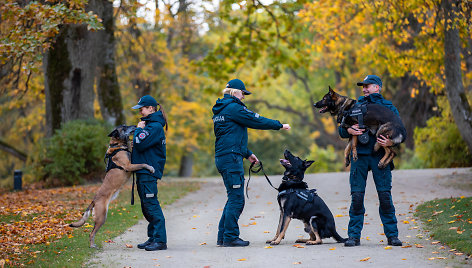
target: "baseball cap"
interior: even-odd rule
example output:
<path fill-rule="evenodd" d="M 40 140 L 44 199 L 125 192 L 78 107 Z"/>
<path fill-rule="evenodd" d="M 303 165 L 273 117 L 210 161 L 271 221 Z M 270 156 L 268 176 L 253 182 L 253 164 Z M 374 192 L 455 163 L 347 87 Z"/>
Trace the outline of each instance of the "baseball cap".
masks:
<path fill-rule="evenodd" d="M 357 85 L 360 86 L 371 84 L 375 84 L 380 86 L 381 87 L 382 87 L 382 83 L 381 78 L 375 75 L 367 75 L 362 82 L 358 82 Z"/>
<path fill-rule="evenodd" d="M 151 96 L 150 95 L 146 95 L 142 97 L 141 97 L 137 105 L 133 106 L 132 109 L 138 109 L 142 107 L 149 106 L 157 107 L 158 105 L 157 101 Z"/>
<path fill-rule="evenodd" d="M 230 80 L 226 85 L 226 88 L 230 88 L 237 89 L 243 91 L 244 94 L 247 95 L 251 94 L 252 93 L 247 90 L 246 89 L 244 84 L 241 80 L 237 79 L 232 79 L 234 80 Z"/>

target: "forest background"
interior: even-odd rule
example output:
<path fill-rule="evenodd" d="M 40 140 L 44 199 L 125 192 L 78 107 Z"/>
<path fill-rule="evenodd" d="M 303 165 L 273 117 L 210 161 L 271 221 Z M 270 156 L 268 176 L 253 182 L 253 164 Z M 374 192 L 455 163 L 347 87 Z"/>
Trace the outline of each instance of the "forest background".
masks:
<path fill-rule="evenodd" d="M 249 130 L 249 147 L 264 162 L 265 170 L 272 174 L 283 173 L 278 161 L 286 147 L 303 158 L 316 160 L 316 164 L 307 172 L 345 171 L 342 154 L 346 141 L 339 138 L 335 119 L 314 109 L 312 105 L 326 93 L 329 85 L 342 94 L 356 99 L 362 92 L 355 84 L 369 74 L 378 74 L 383 81 L 382 95 L 397 107 L 408 132 L 408 137 L 396 162 L 396 168 L 427 168 L 472 166 L 472 112 L 470 106 L 472 95 L 472 2 L 456 0 L 393 0 L 237 1 L 233 0 L 197 1 L 184 0 L 140 1 L 75 0 L 57 1 L 0 0 L 0 119 L 0 188 L 11 188 L 13 170 L 23 170 L 25 183 L 41 186 L 73 185 L 101 179 L 104 171 L 103 157 L 108 143 L 107 135 L 117 124 L 137 124 L 140 115 L 130 108 L 145 94 L 153 95 L 166 110 L 169 120 L 167 136 L 167 162 L 164 176 L 217 176 L 214 160 L 214 140 L 211 108 L 229 79 L 240 78 L 252 93 L 245 101 L 248 107 L 262 115 L 292 125 L 288 132 Z"/>

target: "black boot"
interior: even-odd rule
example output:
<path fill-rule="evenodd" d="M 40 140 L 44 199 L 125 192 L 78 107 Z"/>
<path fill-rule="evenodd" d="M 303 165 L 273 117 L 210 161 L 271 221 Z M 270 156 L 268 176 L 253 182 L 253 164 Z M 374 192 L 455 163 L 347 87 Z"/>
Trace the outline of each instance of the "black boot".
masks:
<path fill-rule="evenodd" d="M 239 238 L 236 239 L 230 242 L 223 242 L 223 246 L 226 247 L 243 247 L 248 246 L 250 242 L 248 241 L 243 240 Z"/>
<path fill-rule="evenodd" d="M 152 239 L 150 237 L 146 242 L 139 244 L 136 246 L 140 249 L 144 249 L 144 248 L 152 243 Z"/>
<path fill-rule="evenodd" d="M 165 250 L 167 249 L 167 247 L 166 243 L 158 242 L 153 242 L 144 248 L 146 249 L 144 250 L 148 251 Z"/>
<path fill-rule="evenodd" d="M 344 244 L 345 247 L 349 247 L 358 246 L 360 245 L 360 240 L 357 238 L 349 237 Z"/>
<path fill-rule="evenodd" d="M 388 240 L 388 245 L 397 246 L 402 246 L 402 241 L 399 240 L 398 237 L 389 237 Z"/>

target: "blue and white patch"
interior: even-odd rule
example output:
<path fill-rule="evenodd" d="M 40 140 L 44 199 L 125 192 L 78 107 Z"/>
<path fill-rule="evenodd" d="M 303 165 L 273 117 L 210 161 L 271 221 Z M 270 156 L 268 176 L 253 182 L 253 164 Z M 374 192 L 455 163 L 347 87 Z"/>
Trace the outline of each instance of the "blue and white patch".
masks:
<path fill-rule="evenodd" d="M 136 140 L 136 143 L 140 143 L 142 139 L 143 141 L 148 135 L 149 137 L 149 132 L 145 130 L 144 130 L 140 133 L 139 133 L 135 140 Z"/>
<path fill-rule="evenodd" d="M 364 79 L 364 81 L 368 79 L 368 77 L 367 75 Z"/>
<path fill-rule="evenodd" d="M 255 113 L 255 117 L 258 118 L 261 116 L 257 113 Z"/>

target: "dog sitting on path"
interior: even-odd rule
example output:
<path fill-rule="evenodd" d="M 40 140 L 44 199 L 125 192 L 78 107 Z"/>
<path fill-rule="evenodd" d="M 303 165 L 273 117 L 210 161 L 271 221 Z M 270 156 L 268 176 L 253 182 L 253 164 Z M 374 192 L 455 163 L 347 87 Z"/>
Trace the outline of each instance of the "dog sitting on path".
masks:
<path fill-rule="evenodd" d="M 109 203 L 117 197 L 120 190 L 130 177 L 131 172 L 143 169 L 147 169 L 153 174 L 155 170 L 152 166 L 145 164 L 131 164 L 130 157 L 130 153 L 128 145 L 129 137 L 135 130 L 137 126 L 130 126 L 122 125 L 117 127 L 108 135 L 110 138 L 110 142 L 105 157 L 108 161 L 106 174 L 101 185 L 96 194 L 93 200 L 84 213 L 82 219 L 69 225 L 72 227 L 80 227 L 86 222 L 92 211 L 94 218 L 94 227 L 90 235 L 90 247 L 95 248 L 96 246 L 94 239 L 97 232 L 105 222 L 107 215 L 108 207 Z"/>
<path fill-rule="evenodd" d="M 320 109 L 320 113 L 330 112 L 331 116 L 337 116 L 337 122 L 343 126 L 348 128 L 355 124 L 359 124 L 360 128 L 366 129 L 374 134 L 378 137 L 381 135 L 392 140 L 395 145 L 388 147 L 383 147 L 377 142 L 375 143 L 374 150 L 377 151 L 382 147 L 385 151 L 384 157 L 379 161 L 378 166 L 381 169 L 386 167 L 398 153 L 399 146 L 394 146 L 404 141 L 406 134 L 406 130 L 400 118 L 390 109 L 380 104 L 369 103 L 360 107 L 356 106 L 357 101 L 341 95 L 337 93 L 329 86 L 329 92 L 323 96 L 323 99 L 314 104 L 315 107 Z M 358 136 L 352 136 L 344 152 L 346 168 L 350 163 L 349 155 L 352 150 L 352 160 L 357 161 L 357 148 Z M 363 122 L 359 122 L 361 117 Z M 367 138 L 368 140 L 368 134 L 365 132 Z"/>
<path fill-rule="evenodd" d="M 280 210 L 280 215 L 279 224 L 274 238 L 265 242 L 274 245 L 278 245 L 284 237 L 291 220 L 296 219 L 302 220 L 305 226 L 305 230 L 309 235 L 310 239 L 298 239 L 295 243 L 305 243 L 308 245 L 314 245 L 321 244 L 323 238 L 333 237 L 337 242 L 342 243 L 346 240 L 339 235 L 336 230 L 334 218 L 326 203 L 318 196 L 315 189 L 309 190 L 307 184 L 303 181 L 305 170 L 315 161 L 307 161 L 295 156 L 289 151 L 285 149 L 284 158 L 279 161 L 286 169 L 282 182 L 278 188 L 279 193 L 277 199 Z"/>

